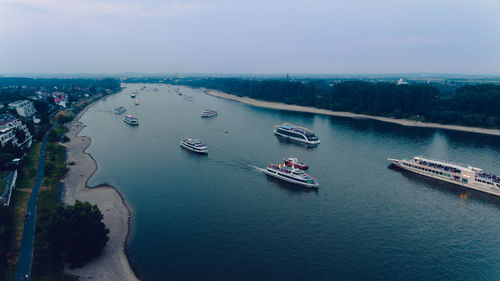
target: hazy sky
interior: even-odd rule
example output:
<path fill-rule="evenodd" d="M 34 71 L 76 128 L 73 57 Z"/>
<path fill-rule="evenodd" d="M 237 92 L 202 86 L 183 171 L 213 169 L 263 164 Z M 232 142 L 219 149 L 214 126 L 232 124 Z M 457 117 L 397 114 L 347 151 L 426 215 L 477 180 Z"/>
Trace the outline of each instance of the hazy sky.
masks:
<path fill-rule="evenodd" d="M 227 73 L 367 73 L 411 72 L 492 73 L 500 73 L 500 0 L 329 0 L 289 1 L 255 0 L 248 1 L 212 0 L 175 1 L 141 0 L 112 1 L 106 0 L 0 0 L 0 73 L 42 72 L 58 73 L 181 72 Z"/>

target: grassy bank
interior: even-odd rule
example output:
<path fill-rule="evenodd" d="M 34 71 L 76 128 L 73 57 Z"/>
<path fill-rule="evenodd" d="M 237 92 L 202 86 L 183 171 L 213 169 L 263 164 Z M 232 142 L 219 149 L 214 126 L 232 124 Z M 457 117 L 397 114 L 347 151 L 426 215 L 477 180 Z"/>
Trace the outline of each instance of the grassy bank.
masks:
<path fill-rule="evenodd" d="M 7 249 L 5 253 L 7 262 L 7 266 L 5 274 L 5 280 L 13 280 L 15 276 L 15 272 L 19 255 L 19 251 L 21 244 L 24 222 L 24 217 L 31 192 L 36 179 L 39 155 L 41 146 L 41 142 L 35 142 L 32 146 L 29 152 L 23 162 L 23 166 L 18 171 L 18 176 L 16 184 L 17 190 L 12 194 L 11 203 L 9 207 L 10 217 L 10 226 L 8 229 L 9 233 L 5 233 L 1 239 L 8 239 L 9 241 Z"/>
<path fill-rule="evenodd" d="M 75 278 L 63 274 L 63 264 L 57 255 L 50 251 L 47 240 L 47 229 L 49 225 L 51 215 L 58 207 L 62 205 L 59 199 L 59 181 L 67 173 L 67 169 L 65 161 L 65 147 L 56 142 L 52 142 L 47 145 L 45 164 L 45 176 L 43 180 L 37 204 L 37 224 L 35 236 L 34 251 L 32 267 L 32 275 L 35 280 L 55 281 L 66 280 L 76 280 Z"/>

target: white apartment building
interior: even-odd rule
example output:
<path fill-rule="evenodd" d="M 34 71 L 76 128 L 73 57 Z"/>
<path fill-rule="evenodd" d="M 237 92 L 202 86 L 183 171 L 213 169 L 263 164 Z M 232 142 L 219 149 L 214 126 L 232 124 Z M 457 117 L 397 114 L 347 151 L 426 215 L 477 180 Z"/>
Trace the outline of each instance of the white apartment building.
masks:
<path fill-rule="evenodd" d="M 2 146 L 3 146 L 9 142 L 12 141 L 13 144 L 17 146 L 24 146 L 28 149 L 31 145 L 32 141 L 32 137 L 29 131 L 25 125 L 21 121 L 9 114 L 0 114 L 0 142 Z M 15 130 L 17 127 L 25 132 L 26 138 L 23 142 L 19 142 L 15 135 Z"/>
<path fill-rule="evenodd" d="M 11 109 L 15 109 L 18 115 L 22 117 L 29 117 L 33 116 L 36 111 L 32 102 L 28 100 L 19 100 L 8 104 L 8 108 Z"/>

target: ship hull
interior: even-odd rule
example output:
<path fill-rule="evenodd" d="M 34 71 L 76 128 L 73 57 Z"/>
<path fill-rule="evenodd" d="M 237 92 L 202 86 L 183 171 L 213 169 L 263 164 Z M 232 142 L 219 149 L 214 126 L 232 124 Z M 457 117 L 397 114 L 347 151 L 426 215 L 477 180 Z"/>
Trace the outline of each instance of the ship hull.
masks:
<path fill-rule="evenodd" d="M 306 140 L 302 138 L 297 138 L 292 136 L 286 135 L 281 133 L 276 130 L 273 132 L 278 136 L 283 138 L 286 139 L 302 143 L 312 146 L 315 146 L 319 144 L 320 142 L 319 140 L 315 141 L 312 141 Z"/>
<path fill-rule="evenodd" d="M 132 126 L 138 126 L 139 124 L 137 121 L 136 123 L 124 120 L 125 123 Z"/>
<path fill-rule="evenodd" d="M 410 172 L 438 180 L 465 187 L 471 189 L 482 192 L 494 195 L 500 197 L 500 191 L 499 191 L 473 183 L 464 183 L 458 180 L 453 179 L 434 174 L 431 172 L 420 170 L 403 165 L 403 160 L 393 159 L 389 158 L 388 160 L 391 161 L 392 165 L 394 166 Z"/>
<path fill-rule="evenodd" d="M 216 113 L 212 114 L 205 114 L 201 115 L 201 118 L 207 118 L 214 117 L 218 115 L 219 114 Z"/>
<path fill-rule="evenodd" d="M 193 152 L 200 154 L 208 154 L 208 150 L 206 149 L 197 149 L 187 145 L 181 142 L 181 147 Z"/>

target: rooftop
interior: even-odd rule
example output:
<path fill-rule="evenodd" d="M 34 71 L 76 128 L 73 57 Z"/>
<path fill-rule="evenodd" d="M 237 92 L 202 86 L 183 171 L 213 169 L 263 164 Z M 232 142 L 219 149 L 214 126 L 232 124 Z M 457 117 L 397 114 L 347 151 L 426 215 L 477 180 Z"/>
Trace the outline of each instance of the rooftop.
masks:
<path fill-rule="evenodd" d="M 9 106 L 19 106 L 26 102 L 28 102 L 28 100 L 19 100 L 11 103 L 9 103 Z"/>
<path fill-rule="evenodd" d="M 13 116 L 9 114 L 0 114 L 0 126 L 2 126 L 16 120 L 17 119 Z"/>

